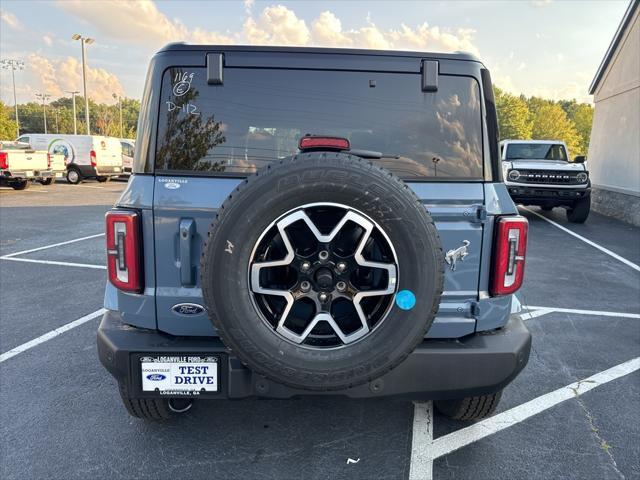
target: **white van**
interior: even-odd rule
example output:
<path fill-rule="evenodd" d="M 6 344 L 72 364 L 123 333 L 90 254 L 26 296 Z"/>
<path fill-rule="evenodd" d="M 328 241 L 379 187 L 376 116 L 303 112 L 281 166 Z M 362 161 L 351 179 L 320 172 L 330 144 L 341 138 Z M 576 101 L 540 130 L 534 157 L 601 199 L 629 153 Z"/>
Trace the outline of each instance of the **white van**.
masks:
<path fill-rule="evenodd" d="M 120 140 L 122 148 L 123 170 L 126 173 L 131 173 L 135 148 L 135 140 L 131 139 L 127 139 L 121 138 Z"/>
<path fill-rule="evenodd" d="M 66 178 L 69 183 L 77 184 L 86 178 L 95 178 L 101 182 L 106 182 L 112 177 L 120 176 L 123 172 L 122 153 L 122 147 L 119 139 L 111 137 L 88 135 L 34 134 L 26 134 L 18 138 L 18 141 L 28 143 L 34 150 L 45 150 L 51 153 L 61 153 L 65 155 L 66 171 Z"/>

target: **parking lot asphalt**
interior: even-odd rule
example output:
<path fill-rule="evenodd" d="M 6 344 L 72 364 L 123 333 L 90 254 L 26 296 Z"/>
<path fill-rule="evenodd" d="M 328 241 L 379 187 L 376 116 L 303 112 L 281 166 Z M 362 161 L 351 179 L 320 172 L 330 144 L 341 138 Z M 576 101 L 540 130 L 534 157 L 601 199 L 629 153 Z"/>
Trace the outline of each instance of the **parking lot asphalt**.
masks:
<path fill-rule="evenodd" d="M 640 271 L 540 218 L 539 214 L 636 265 L 640 262 L 640 229 L 593 213 L 585 225 L 568 224 L 562 211 L 542 212 L 534 207 L 520 210 L 531 222 L 525 284 L 518 298 L 532 310 L 527 323 L 534 337 L 530 364 L 506 390 L 493 423 L 461 424 L 435 414 L 432 427 L 433 448 L 428 440 L 419 454 L 440 448 L 441 456 L 428 459 L 429 469 L 418 468 L 414 461 L 424 425 L 414 421 L 419 407 L 407 402 L 382 399 L 304 398 L 282 401 L 258 399 L 197 403 L 190 413 L 161 424 L 129 418 L 121 404 L 114 381 L 98 362 L 95 344 L 98 316 L 0 362 L 0 478 L 7 479 L 254 478 L 463 479 L 575 478 L 620 479 L 640 478 L 640 373 L 636 367 L 624 369 L 601 384 L 595 381 L 578 382 L 639 358 L 640 344 Z M 85 183 L 78 187 L 60 183 L 47 187 L 35 185 L 24 193 L 0 188 L 0 257 L 0 282 L 0 354 L 6 353 L 101 308 L 106 274 L 104 268 L 103 214 L 117 198 L 125 183 Z M 549 400 L 549 395 L 573 384 L 566 401 Z M 85 237 L 91 238 L 33 252 L 20 252 Z M 581 387 L 592 389 L 573 396 Z"/>

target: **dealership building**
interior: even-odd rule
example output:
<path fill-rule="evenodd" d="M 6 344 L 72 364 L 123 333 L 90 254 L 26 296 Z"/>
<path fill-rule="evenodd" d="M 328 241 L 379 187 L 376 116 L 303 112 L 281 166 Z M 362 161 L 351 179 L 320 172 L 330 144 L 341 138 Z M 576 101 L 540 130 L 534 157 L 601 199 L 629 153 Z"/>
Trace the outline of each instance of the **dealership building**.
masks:
<path fill-rule="evenodd" d="M 593 188 L 592 193 L 592 208 L 601 213 L 618 218 L 636 225 L 640 225 L 640 21 L 640 0 L 632 0 L 605 55 L 588 92 L 594 96 L 595 110 L 588 154 L 588 164 Z"/>

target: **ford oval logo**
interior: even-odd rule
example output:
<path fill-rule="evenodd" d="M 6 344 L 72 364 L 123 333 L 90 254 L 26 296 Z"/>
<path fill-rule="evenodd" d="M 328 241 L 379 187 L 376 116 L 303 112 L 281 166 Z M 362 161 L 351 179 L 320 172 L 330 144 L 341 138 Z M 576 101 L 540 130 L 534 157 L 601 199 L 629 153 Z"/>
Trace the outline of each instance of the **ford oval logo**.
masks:
<path fill-rule="evenodd" d="M 149 380 L 154 381 L 161 381 L 166 379 L 167 378 L 165 375 L 161 374 L 150 374 L 145 377 Z"/>
<path fill-rule="evenodd" d="M 177 314 L 186 316 L 197 315 L 204 313 L 204 309 L 201 305 L 190 303 L 182 303 L 173 306 L 172 309 Z"/>
<path fill-rule="evenodd" d="M 175 182 L 168 182 L 164 184 L 164 188 L 174 190 L 174 189 L 178 189 L 182 186 L 179 183 Z"/>

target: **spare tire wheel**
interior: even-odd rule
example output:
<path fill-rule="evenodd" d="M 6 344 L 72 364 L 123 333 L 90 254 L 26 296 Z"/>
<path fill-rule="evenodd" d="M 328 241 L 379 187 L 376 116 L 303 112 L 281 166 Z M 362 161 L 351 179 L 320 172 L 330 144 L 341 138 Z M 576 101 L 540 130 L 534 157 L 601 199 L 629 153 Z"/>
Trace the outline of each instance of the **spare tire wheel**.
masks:
<path fill-rule="evenodd" d="M 208 313 L 222 340 L 250 369 L 274 381 L 294 388 L 319 391 L 339 390 L 372 381 L 400 364 L 423 339 L 437 312 L 443 285 L 443 259 L 440 241 L 429 213 L 408 186 L 389 172 L 361 158 L 342 153 L 313 152 L 302 154 L 275 162 L 240 184 L 224 203 L 212 223 L 201 260 L 201 284 Z"/>

